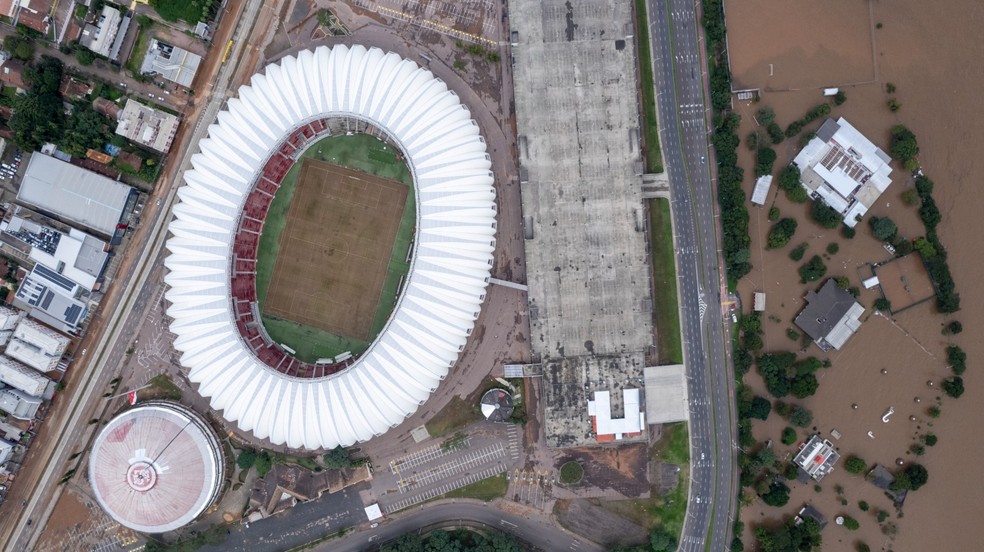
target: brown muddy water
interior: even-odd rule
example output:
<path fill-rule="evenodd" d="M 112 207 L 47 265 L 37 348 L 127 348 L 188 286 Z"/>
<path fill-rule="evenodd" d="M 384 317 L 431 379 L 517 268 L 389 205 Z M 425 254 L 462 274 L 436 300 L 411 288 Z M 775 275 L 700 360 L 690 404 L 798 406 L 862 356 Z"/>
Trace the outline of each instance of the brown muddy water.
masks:
<path fill-rule="evenodd" d="M 844 87 L 848 102 L 833 109 L 832 117 L 843 116 L 887 152 L 890 127 L 903 123 L 916 133 L 921 147 L 920 163 L 936 184 L 934 195 L 944 218 L 939 230 L 961 298 L 962 310 L 945 320 L 930 301 L 888 319 L 870 315 L 877 290 L 863 291 L 860 300 L 868 309 L 861 329 L 842 350 L 824 356 L 814 345 L 806 353 L 831 360 L 834 366 L 821 372 L 820 392 L 801 403 L 814 411 L 816 429 L 835 443 L 842 455 L 857 454 L 869 462 L 893 466 L 895 460 L 916 461 L 908 449 L 916 435 L 932 431 L 940 441 L 918 460 L 929 470 L 929 483 L 906 499 L 901 520 L 881 491 L 841 468 L 823 480 L 821 492 L 794 482 L 790 504 L 778 510 L 757 502 L 742 509 L 742 518 L 749 525 L 790 514 L 809 501 L 830 519 L 842 513 L 857 518 L 862 527 L 854 533 L 830 523 L 823 533 L 824 550 L 854 550 L 857 542 L 866 542 L 872 550 L 919 551 L 984 551 L 975 525 L 984 479 L 975 468 L 984 454 L 984 375 L 980 374 L 984 359 L 984 262 L 981 253 L 984 230 L 984 156 L 978 151 L 984 140 L 984 111 L 981 99 L 984 86 L 984 43 L 979 37 L 984 18 L 984 4 L 965 0 L 929 4 L 915 0 L 870 3 L 837 1 L 823 3 L 824 11 L 808 7 L 820 5 L 799 0 L 728 0 L 726 4 L 733 62 L 746 87 L 800 88 L 795 91 L 764 92 L 761 103 L 737 106 L 743 117 L 742 140 L 753 128 L 752 114 L 762 105 L 772 105 L 783 127 L 823 99 L 817 87 L 856 81 L 863 77 L 866 64 L 874 66 L 871 84 Z M 803 241 L 810 245 L 804 260 L 836 241 L 840 250 L 826 260 L 829 276 L 848 276 L 852 286 L 861 286 L 859 268 L 889 257 L 862 221 L 853 241 L 809 221 L 807 207 L 792 204 L 774 190 L 765 208 L 750 208 L 755 270 L 739 285 L 746 306 L 754 290 L 768 293 L 764 322 L 766 350 L 798 350 L 801 346 L 785 334 L 802 305 L 806 287 L 801 284 L 788 251 Z M 915 237 L 924 233 L 914 207 L 904 205 L 899 196 L 913 184 L 901 167 L 895 167 L 892 185 L 868 215 L 891 216 L 904 236 Z M 931 421 L 925 412 L 943 394 L 926 384 L 949 375 L 943 348 L 953 342 L 968 352 L 967 391 L 960 399 L 941 398 L 942 417 Z M 795 216 L 801 223 L 789 246 L 776 252 L 762 249 L 770 224 L 765 214 L 773 198 L 784 216 Z M 779 444 L 778 435 L 787 424 L 773 414 L 766 423 L 757 422 L 754 430 L 757 440 L 773 439 L 780 457 L 794 449 Z M 874 509 L 888 510 L 899 531 L 894 539 L 885 536 L 874 518 Z M 798 139 L 789 139 L 777 148 L 776 172 L 796 154 Z M 753 155 L 743 144 L 739 152 L 746 171 L 746 191 L 751 194 Z M 964 333 L 949 338 L 940 334 L 941 324 L 951 319 L 963 322 Z M 837 5 L 862 14 L 867 24 L 845 23 Z M 783 60 L 783 82 L 769 81 L 767 64 Z M 822 44 L 817 34 L 838 37 L 855 50 Z M 746 380 L 760 394 L 767 394 L 754 368 Z M 893 114 L 885 103 L 894 97 L 902 108 Z M 896 409 L 886 424 L 880 419 L 889 407 Z M 868 501 L 872 510 L 862 513 L 857 501 Z M 776 42 L 771 31 L 778 26 L 784 39 Z M 886 94 L 886 83 L 895 84 L 896 92 Z M 846 507 L 834 487 L 842 486 Z M 842 434 L 839 440 L 829 436 L 834 428 Z M 746 547 L 751 546 L 750 531 L 745 532 Z M 773 9 L 784 16 L 762 15 Z M 876 52 L 872 64 L 871 36 Z"/>

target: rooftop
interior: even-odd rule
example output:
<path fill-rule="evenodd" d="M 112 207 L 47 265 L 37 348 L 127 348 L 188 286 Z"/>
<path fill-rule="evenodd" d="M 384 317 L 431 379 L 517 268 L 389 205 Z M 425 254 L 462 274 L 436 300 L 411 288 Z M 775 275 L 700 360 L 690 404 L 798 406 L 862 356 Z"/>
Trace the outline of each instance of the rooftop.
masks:
<path fill-rule="evenodd" d="M 29 395 L 36 396 L 44 396 L 53 382 L 42 374 L 28 367 L 23 364 L 4 355 L 0 355 L 0 382 L 25 392 Z"/>
<path fill-rule="evenodd" d="M 555 359 L 543 363 L 544 433 L 549 447 L 572 447 L 597 444 L 598 440 L 589 409 L 589 400 L 597 391 L 608 392 L 609 417 L 615 419 L 628 417 L 623 390 L 632 389 L 637 391 L 644 386 L 643 370 L 645 360 L 642 352 L 623 355 L 592 355 Z M 638 399 L 635 409 L 636 417 L 645 398 L 637 395 Z"/>
<path fill-rule="evenodd" d="M 139 144 L 163 153 L 167 152 L 170 147 L 178 128 L 179 120 L 176 116 L 144 105 L 132 99 L 127 100 L 125 107 L 119 116 L 116 134 L 123 136 Z"/>
<path fill-rule="evenodd" d="M 860 317 L 864 309 L 850 292 L 837 286 L 835 280 L 831 277 L 818 291 L 810 290 L 805 299 L 808 304 L 795 319 L 795 324 L 814 340 L 822 349 L 827 350 L 828 346 L 839 350 L 860 326 Z"/>
<path fill-rule="evenodd" d="M 95 23 L 86 25 L 79 40 L 80 44 L 100 56 L 109 57 L 121 25 L 122 15 L 120 11 L 108 5 L 104 5 L 100 14 Z"/>
<path fill-rule="evenodd" d="M 645 414 L 640 405 L 640 390 L 636 388 L 626 388 L 622 390 L 620 417 L 614 417 L 613 413 L 611 392 L 599 390 L 593 393 L 594 399 L 588 402 L 588 415 L 593 418 L 593 427 L 597 440 L 602 442 L 614 439 L 619 441 L 627 437 L 636 436 L 645 429 Z"/>
<path fill-rule="evenodd" d="M 21 283 L 16 293 L 15 298 L 30 315 L 44 323 L 66 333 L 74 332 L 83 321 L 88 311 L 86 303 L 80 300 L 81 290 L 76 283 L 38 264 L 34 269 Z"/>
<path fill-rule="evenodd" d="M 891 158 L 875 145 L 844 119 L 836 120 L 829 119 L 819 128 L 814 138 L 798 153 L 793 162 L 801 170 L 801 183 L 808 192 L 822 198 L 825 202 L 844 216 L 844 224 L 853 228 L 890 184 Z"/>
<path fill-rule="evenodd" d="M 689 419 L 689 399 L 685 364 L 657 366 L 646 367 L 644 371 L 647 419 L 650 424 L 658 424 L 685 421 Z"/>
<path fill-rule="evenodd" d="M 632 27 L 631 2 L 611 0 L 517 0 L 509 3 L 510 20 L 515 32 L 514 58 L 516 109 L 526 247 L 531 337 L 534 358 L 547 359 L 583 355 L 613 355 L 645 351 L 652 345 L 650 276 L 646 246 L 640 151 L 635 49 L 625 33 Z"/>
<path fill-rule="evenodd" d="M 831 442 L 822 438 L 818 435 L 814 434 L 802 447 L 794 459 L 794 463 L 801 468 L 816 481 L 822 480 L 824 476 L 831 472 L 840 455 L 834 448 Z"/>
<path fill-rule="evenodd" d="M 8 413 L 15 418 L 23 420 L 30 420 L 34 418 L 43 401 L 40 397 L 29 395 L 17 389 L 8 388 L 0 389 L 0 409 Z"/>
<path fill-rule="evenodd" d="M 93 289 L 109 258 L 108 243 L 76 229 L 71 229 L 67 235 L 28 217 L 33 215 L 25 210 L 21 210 L 7 222 L 0 223 L 0 229 L 31 246 L 30 258 L 50 269 L 68 278 L 89 290 Z"/>
<path fill-rule="evenodd" d="M 159 74 L 164 78 L 185 87 L 190 87 L 202 59 L 201 57 L 188 51 L 152 38 L 140 70 L 142 74 Z"/>
<path fill-rule="evenodd" d="M 17 198 L 18 200 L 54 215 L 109 236 L 116 232 L 131 194 L 137 193 L 131 187 L 47 155 L 35 153 L 30 156 Z"/>

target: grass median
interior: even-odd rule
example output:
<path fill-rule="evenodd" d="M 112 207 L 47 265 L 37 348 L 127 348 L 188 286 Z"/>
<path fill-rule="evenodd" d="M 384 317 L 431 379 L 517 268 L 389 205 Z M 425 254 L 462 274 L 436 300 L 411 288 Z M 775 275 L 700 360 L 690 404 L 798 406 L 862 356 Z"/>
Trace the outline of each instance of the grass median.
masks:
<path fill-rule="evenodd" d="M 646 168 L 647 173 L 660 173 L 664 171 L 658 133 L 658 120 L 655 93 L 655 85 L 652 62 L 646 0 L 636 0 L 637 38 L 639 67 L 645 148 Z"/>
<path fill-rule="evenodd" d="M 650 203 L 650 225 L 651 255 L 654 289 L 654 321 L 656 328 L 658 359 L 659 365 L 683 363 L 676 274 L 671 215 L 669 201 L 664 199 L 652 199 Z"/>

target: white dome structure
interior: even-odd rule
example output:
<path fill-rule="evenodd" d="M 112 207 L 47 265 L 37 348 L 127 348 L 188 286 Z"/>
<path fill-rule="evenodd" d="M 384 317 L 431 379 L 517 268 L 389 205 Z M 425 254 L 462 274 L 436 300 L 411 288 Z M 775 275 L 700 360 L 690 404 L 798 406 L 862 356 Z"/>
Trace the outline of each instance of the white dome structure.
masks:
<path fill-rule="evenodd" d="M 131 409 L 113 419 L 104 427 L 95 440 L 89 460 L 89 479 L 97 502 L 117 522 L 134 530 L 147 533 L 159 533 L 175 530 L 197 518 L 215 499 L 223 481 L 224 465 L 219 442 L 210 428 L 199 416 L 180 405 L 166 402 L 149 402 Z"/>
<path fill-rule="evenodd" d="M 166 259 L 170 325 L 182 363 L 214 408 L 243 429 L 279 445 L 317 449 L 365 441 L 397 425 L 424 403 L 455 363 L 470 334 L 485 296 L 495 245 L 495 199 L 490 156 L 471 114 L 444 82 L 412 62 L 374 48 L 336 46 L 301 52 L 268 67 L 239 92 L 211 127 L 178 192 Z M 280 182 L 300 154 L 321 137 L 341 132 L 342 122 L 355 121 L 401 149 L 413 177 L 417 218 L 410 269 L 398 302 L 386 325 L 361 355 L 336 366 L 306 365 L 267 338 L 259 320 L 255 289 L 255 252 L 266 211 Z"/>

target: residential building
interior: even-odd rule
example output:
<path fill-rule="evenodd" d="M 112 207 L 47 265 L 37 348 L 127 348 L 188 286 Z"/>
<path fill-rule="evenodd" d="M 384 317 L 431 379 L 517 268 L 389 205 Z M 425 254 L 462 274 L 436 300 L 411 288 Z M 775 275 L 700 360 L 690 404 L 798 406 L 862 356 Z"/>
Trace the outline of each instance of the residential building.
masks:
<path fill-rule="evenodd" d="M 794 320 L 795 324 L 811 337 L 821 350 L 826 351 L 842 348 L 846 342 L 860 327 L 860 317 L 865 310 L 850 292 L 837 286 L 835 281 L 831 277 L 818 291 L 810 290 L 805 299 L 807 305 Z"/>
<path fill-rule="evenodd" d="M 843 118 L 837 120 L 829 119 L 817 130 L 816 135 L 799 153 L 792 161 L 801 171 L 801 184 L 814 199 L 821 199 L 844 217 L 844 224 L 853 228 L 891 183 L 891 158 L 858 131 Z"/>
<path fill-rule="evenodd" d="M 814 519 L 822 530 L 827 525 L 828 521 L 826 517 L 810 504 L 807 504 L 799 510 L 795 520 L 795 524 L 799 525 L 807 519 Z"/>
<path fill-rule="evenodd" d="M 30 316 L 62 332 L 74 334 L 85 319 L 88 312 L 88 295 L 80 285 L 37 263 L 34 269 L 21 283 L 15 295 L 15 305 L 27 311 Z"/>
<path fill-rule="evenodd" d="M 0 466 L 5 465 L 12 455 L 16 444 L 5 439 L 0 439 Z"/>
<path fill-rule="evenodd" d="M 7 346 L 5 354 L 25 364 L 42 372 L 46 372 L 56 369 L 60 360 L 70 343 L 70 339 L 63 335 L 31 319 L 23 319 L 14 332 L 12 338 Z"/>
<path fill-rule="evenodd" d="M 23 312 L 15 308 L 4 305 L 0 305 L 0 332 L 7 331 L 12 331 L 17 325 L 23 316 Z"/>
<path fill-rule="evenodd" d="M 49 225 L 51 221 L 40 215 L 22 207 L 17 207 L 7 220 L 0 222 L 0 231 L 23 244 L 29 258 L 66 277 L 88 290 L 95 289 L 109 258 L 109 243 L 71 227 L 67 234 Z"/>
<path fill-rule="evenodd" d="M 141 67 L 141 73 L 147 75 L 158 75 L 188 89 L 191 85 L 195 75 L 202 60 L 201 56 L 175 46 L 166 43 L 154 38 L 150 42 Z"/>
<path fill-rule="evenodd" d="M 19 90 L 27 90 L 27 85 L 23 77 L 23 62 L 15 59 L 5 59 L 0 66 L 0 83 L 7 86 L 11 86 Z"/>
<path fill-rule="evenodd" d="M 122 22 L 122 15 L 120 11 L 108 4 L 104 4 L 100 14 L 94 23 L 88 24 L 84 27 L 79 41 L 80 45 L 101 56 L 109 58 Z"/>
<path fill-rule="evenodd" d="M 112 237 L 111 243 L 118 243 L 124 233 L 138 194 L 135 189 L 85 169 L 47 155 L 36 153 L 30 156 L 17 198 L 20 203 L 26 204 L 71 224 L 94 231 L 101 235 Z"/>
<path fill-rule="evenodd" d="M 116 133 L 138 144 L 165 154 L 169 149 L 178 130 L 179 122 L 178 117 L 160 110 L 154 109 L 129 98 L 119 117 Z"/>
<path fill-rule="evenodd" d="M 30 420 L 34 418 L 43 401 L 40 397 L 29 395 L 17 389 L 9 388 L 0 385 L 0 409 L 17 419 L 26 420 Z"/>
<path fill-rule="evenodd" d="M 48 392 L 53 391 L 54 385 L 52 381 L 39 372 L 28 367 L 23 364 L 4 355 L 0 355 L 0 382 L 24 392 L 29 395 L 41 397 L 45 397 Z"/>
<path fill-rule="evenodd" d="M 815 480 L 820 481 L 833 470 L 835 464 L 840 456 L 830 441 L 823 439 L 815 433 L 802 447 L 794 459 L 793 462 Z"/>

